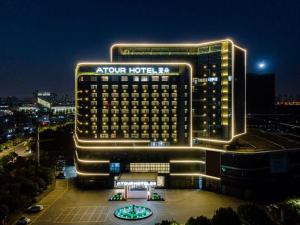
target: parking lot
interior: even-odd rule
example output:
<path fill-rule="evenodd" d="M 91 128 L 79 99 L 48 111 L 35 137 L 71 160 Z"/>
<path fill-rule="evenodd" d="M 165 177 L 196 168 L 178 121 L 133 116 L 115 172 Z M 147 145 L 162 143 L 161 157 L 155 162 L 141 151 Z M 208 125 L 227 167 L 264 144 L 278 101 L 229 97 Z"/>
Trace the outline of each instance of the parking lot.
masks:
<path fill-rule="evenodd" d="M 90 222 L 97 223 L 103 223 L 107 221 L 107 218 L 109 214 L 110 207 L 108 206 L 83 206 L 79 207 L 67 207 L 62 210 L 60 215 L 59 215 L 55 221 L 55 223 L 69 223 L 73 224 L 77 222 L 82 223 L 86 223 Z"/>

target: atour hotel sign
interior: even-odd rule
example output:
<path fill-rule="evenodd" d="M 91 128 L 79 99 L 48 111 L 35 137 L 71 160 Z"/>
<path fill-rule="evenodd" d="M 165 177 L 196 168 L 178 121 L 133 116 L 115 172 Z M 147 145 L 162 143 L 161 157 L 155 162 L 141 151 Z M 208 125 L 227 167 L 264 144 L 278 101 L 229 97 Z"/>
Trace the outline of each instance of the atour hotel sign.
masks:
<path fill-rule="evenodd" d="M 170 68 L 168 67 L 149 67 L 145 66 L 139 67 L 140 66 L 128 67 L 124 67 L 106 66 L 100 66 L 96 68 L 96 73 L 99 74 L 115 74 L 113 75 L 120 74 L 138 75 L 141 74 L 150 75 L 157 74 L 161 75 L 170 73 Z"/>

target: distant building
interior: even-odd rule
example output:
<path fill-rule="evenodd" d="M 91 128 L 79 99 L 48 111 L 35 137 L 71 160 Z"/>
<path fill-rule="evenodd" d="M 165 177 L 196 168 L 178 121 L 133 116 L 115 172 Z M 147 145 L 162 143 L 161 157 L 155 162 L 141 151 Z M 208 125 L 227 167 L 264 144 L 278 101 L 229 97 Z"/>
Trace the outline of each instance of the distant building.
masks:
<path fill-rule="evenodd" d="M 18 100 L 19 102 L 18 98 L 17 98 L 13 96 L 8 96 L 6 97 L 1 97 L 0 100 L 0 106 L 6 106 L 10 108 L 15 107 L 18 105 Z"/>
<path fill-rule="evenodd" d="M 271 113 L 274 111 L 275 99 L 275 74 L 273 73 L 259 74 L 252 73 L 248 73 L 247 76 L 247 98 L 246 96 L 247 102 L 247 113 L 254 114 L 266 114 Z"/>
<path fill-rule="evenodd" d="M 54 93 L 46 91 L 39 91 L 34 94 L 36 98 L 36 102 L 39 109 L 40 110 L 54 114 L 74 114 L 75 111 L 74 102 L 70 101 L 67 96 L 65 96 L 59 100 L 57 99 L 57 95 Z M 23 107 L 24 110 L 36 110 L 33 108 L 26 108 L 26 109 Z"/>

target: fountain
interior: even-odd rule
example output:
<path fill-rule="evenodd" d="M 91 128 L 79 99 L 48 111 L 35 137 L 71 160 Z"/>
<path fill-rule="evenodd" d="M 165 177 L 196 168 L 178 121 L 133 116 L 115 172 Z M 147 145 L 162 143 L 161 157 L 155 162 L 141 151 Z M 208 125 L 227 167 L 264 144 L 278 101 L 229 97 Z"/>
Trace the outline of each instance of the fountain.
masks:
<path fill-rule="evenodd" d="M 133 204 L 133 205 L 128 206 L 120 208 L 119 208 L 116 210 L 115 210 L 114 214 L 117 218 L 125 220 L 139 220 L 147 218 L 152 215 L 152 213 L 151 209 L 148 208 L 143 206 L 137 206 Z"/>

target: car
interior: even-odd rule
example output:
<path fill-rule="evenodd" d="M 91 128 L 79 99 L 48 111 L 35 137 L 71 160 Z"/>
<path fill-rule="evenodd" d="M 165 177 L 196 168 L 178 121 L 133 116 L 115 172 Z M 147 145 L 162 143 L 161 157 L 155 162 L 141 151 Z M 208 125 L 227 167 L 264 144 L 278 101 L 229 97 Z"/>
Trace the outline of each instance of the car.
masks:
<path fill-rule="evenodd" d="M 16 225 L 23 225 L 30 224 L 31 223 L 31 219 L 27 217 L 22 217 L 17 221 Z"/>
<path fill-rule="evenodd" d="M 65 179 L 65 175 L 64 172 L 59 172 L 56 177 L 59 179 Z"/>
<path fill-rule="evenodd" d="M 34 206 L 29 206 L 31 207 L 27 208 L 27 212 L 33 213 L 42 211 L 43 209 L 43 205 L 32 205 Z"/>

